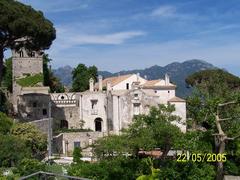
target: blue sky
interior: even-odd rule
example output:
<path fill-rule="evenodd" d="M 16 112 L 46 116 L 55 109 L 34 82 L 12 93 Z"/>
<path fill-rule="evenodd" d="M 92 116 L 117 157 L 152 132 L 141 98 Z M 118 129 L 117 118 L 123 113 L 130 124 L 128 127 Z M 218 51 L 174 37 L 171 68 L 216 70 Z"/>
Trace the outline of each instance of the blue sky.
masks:
<path fill-rule="evenodd" d="M 46 17 L 52 21 L 57 31 L 57 37 L 52 46 L 47 52 L 53 60 L 52 65 L 54 68 L 66 65 L 76 66 L 79 62 L 88 65 L 95 65 L 101 70 L 115 71 L 144 68 L 157 64 L 162 66 L 176 61 L 180 62 L 191 59 L 200 59 L 205 60 L 219 67 L 224 68 L 237 75 L 240 75 L 240 0 L 146 0 L 40 0 L 22 0 L 20 1 L 42 11 Z"/>

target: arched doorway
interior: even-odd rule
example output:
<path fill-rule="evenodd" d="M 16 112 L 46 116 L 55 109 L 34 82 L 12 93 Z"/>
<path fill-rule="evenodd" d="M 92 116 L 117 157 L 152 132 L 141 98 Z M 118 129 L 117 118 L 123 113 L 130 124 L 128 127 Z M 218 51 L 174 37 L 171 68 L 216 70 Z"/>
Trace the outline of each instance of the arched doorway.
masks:
<path fill-rule="evenodd" d="M 102 119 L 100 118 L 96 118 L 95 121 L 95 131 L 101 132 L 102 130 Z"/>
<path fill-rule="evenodd" d="M 68 121 L 65 120 L 61 120 L 60 124 L 60 128 L 63 129 L 68 129 Z"/>

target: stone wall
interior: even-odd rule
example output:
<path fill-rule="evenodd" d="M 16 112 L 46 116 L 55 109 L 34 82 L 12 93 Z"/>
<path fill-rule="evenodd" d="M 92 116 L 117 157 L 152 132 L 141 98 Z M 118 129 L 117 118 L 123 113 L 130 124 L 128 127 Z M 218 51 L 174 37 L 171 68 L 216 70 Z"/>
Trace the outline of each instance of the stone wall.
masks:
<path fill-rule="evenodd" d="M 17 84 L 17 79 L 26 77 L 28 75 L 33 75 L 41 73 L 43 73 L 43 63 L 42 56 L 40 55 L 36 52 L 31 52 L 35 54 L 31 54 L 34 55 L 30 57 L 26 51 L 26 50 L 23 49 L 18 52 L 17 52 L 14 50 L 12 50 L 13 57 L 12 62 L 12 69 L 13 89 L 13 95 L 12 99 L 14 110 L 16 113 L 17 111 L 18 96 L 21 94 L 21 86 Z M 42 84 L 38 84 L 41 86 L 42 86 Z"/>
<path fill-rule="evenodd" d="M 169 103 L 175 106 L 175 112 L 174 110 L 173 114 L 178 116 L 182 119 L 181 120 L 180 122 L 173 122 L 173 124 L 177 125 L 181 130 L 182 132 L 186 132 L 187 125 L 186 124 L 186 102 L 171 102 Z"/>
<path fill-rule="evenodd" d="M 52 107 L 52 116 L 54 120 L 54 127 L 59 128 L 79 129 L 80 127 L 80 126 L 79 107 L 59 107 L 54 104 Z M 66 121 L 67 123 L 67 127 L 60 127 L 64 124 L 61 124 L 61 121 Z"/>
<path fill-rule="evenodd" d="M 49 108 L 50 96 L 45 94 L 31 93 L 33 94 L 29 94 L 21 95 L 19 96 L 18 107 L 18 118 L 23 121 L 30 121 L 43 119 L 49 117 Z"/>
<path fill-rule="evenodd" d="M 37 120 L 29 122 L 29 123 L 34 125 L 35 126 L 42 132 L 45 134 L 48 134 L 49 132 L 49 126 L 50 122 L 49 124 L 49 119 L 40 119 L 42 120 Z"/>
<path fill-rule="evenodd" d="M 66 156 L 71 156 L 74 149 L 74 145 L 76 148 L 79 144 L 83 152 L 84 157 L 92 157 L 92 155 L 91 148 L 87 146 L 91 145 L 95 141 L 100 138 L 107 135 L 106 133 L 100 132 L 73 132 L 71 133 L 63 133 L 54 138 L 54 144 L 58 146 L 59 147 L 55 147 L 55 148 L 60 150 L 60 153 Z"/>

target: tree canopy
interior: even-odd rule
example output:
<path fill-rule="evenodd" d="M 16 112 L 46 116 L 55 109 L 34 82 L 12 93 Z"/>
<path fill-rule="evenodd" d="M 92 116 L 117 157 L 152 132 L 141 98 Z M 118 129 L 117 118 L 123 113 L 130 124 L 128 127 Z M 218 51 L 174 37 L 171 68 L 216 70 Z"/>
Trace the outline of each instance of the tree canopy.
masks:
<path fill-rule="evenodd" d="M 3 53 L 7 48 L 16 49 L 21 48 L 19 47 L 24 47 L 28 50 L 39 50 L 48 49 L 52 43 L 52 42 L 56 37 L 56 33 L 55 29 L 50 21 L 46 19 L 41 11 L 37 11 L 30 6 L 28 6 L 18 1 L 12 0 L 1 0 L 0 3 L 0 62 L 0 83 L 2 78 L 3 62 L 3 58 L 4 54 Z M 16 44 L 16 40 L 22 38 L 27 38 L 24 42 Z"/>
<path fill-rule="evenodd" d="M 196 88 L 201 91 L 208 94 L 210 96 L 225 96 L 226 91 L 240 90 L 240 78 L 231 74 L 226 71 L 219 69 L 215 69 L 211 70 L 207 70 L 201 71 L 194 73 L 186 78 L 186 83 L 191 86 Z"/>
<path fill-rule="evenodd" d="M 2 84 L 4 88 L 5 86 L 9 92 L 12 92 L 12 58 L 9 58 L 5 60 L 3 72 L 3 80 Z"/>
<path fill-rule="evenodd" d="M 93 78 L 96 83 L 97 77 L 97 68 L 96 66 L 92 66 L 88 67 L 83 64 L 79 64 L 72 72 L 72 76 L 73 82 L 72 87 L 72 91 L 77 92 L 81 92 L 85 91 L 89 89 L 89 82 L 90 78 Z"/>
<path fill-rule="evenodd" d="M 43 59 L 43 82 L 44 86 L 49 86 L 52 93 L 57 92 L 55 93 L 60 93 L 64 92 L 64 87 L 60 81 L 53 73 L 52 69 L 48 67 L 49 63 L 53 60 L 49 58 L 48 54 L 44 54 Z"/>
<path fill-rule="evenodd" d="M 212 150 L 211 142 L 209 143 L 206 135 L 202 132 L 187 132 L 186 134 L 182 133 L 178 127 L 172 124 L 173 121 L 178 121 L 180 118 L 172 114 L 174 110 L 174 106 L 170 105 L 166 106 L 160 105 L 157 107 L 153 107 L 148 115 L 139 115 L 134 117 L 132 124 L 119 135 L 112 135 L 104 137 L 96 141 L 93 146 L 94 155 L 98 158 L 98 162 L 94 163 L 88 163 L 82 162 L 78 164 L 72 164 L 68 171 L 70 175 L 84 177 L 94 179 L 137 179 L 141 180 L 162 179 L 213 179 L 216 175 L 215 170 L 213 165 L 205 162 L 199 163 L 194 163 L 190 161 L 185 163 L 180 163 L 167 155 L 170 149 L 190 151 L 193 152 L 211 152 Z M 150 157 L 144 158 L 139 153 L 139 151 L 149 151 L 156 150 L 158 147 L 163 155 L 159 158 L 151 159 Z"/>
<path fill-rule="evenodd" d="M 240 95 L 239 91 L 240 87 L 240 78 L 222 70 L 208 70 L 196 73 L 187 78 L 186 82 L 195 88 L 195 91 L 192 96 L 187 99 L 187 103 L 188 117 L 192 119 L 189 122 L 190 128 L 195 131 L 203 131 L 206 137 L 211 143 L 213 148 L 212 152 L 214 152 L 217 154 L 227 153 L 227 157 L 228 161 L 223 169 L 223 162 L 217 162 L 218 175 L 217 179 L 221 179 L 223 175 L 230 173 L 230 166 L 234 169 L 235 167 L 239 167 L 239 163 L 238 159 L 240 158 L 238 154 L 240 146 L 239 147 L 240 142 L 238 138 L 240 135 Z"/>
<path fill-rule="evenodd" d="M 5 135 L 10 134 L 10 131 L 13 125 L 13 120 L 10 118 L 5 114 L 1 112 L 0 113 L 0 134 Z"/>
<path fill-rule="evenodd" d="M 171 148 L 175 147 L 177 145 L 177 141 L 183 134 L 178 127 L 172 124 L 173 121 L 179 120 L 179 117 L 171 114 L 174 110 L 174 106 L 170 105 L 166 106 L 162 105 L 157 106 L 159 107 L 152 107 L 150 111 L 149 115 L 139 115 L 134 117 L 133 122 L 127 129 L 123 130 L 122 135 L 118 136 L 114 135 L 101 139 L 94 144 L 94 150 L 95 154 L 98 158 L 105 159 L 110 157 L 121 156 L 127 153 L 135 157 L 139 156 L 139 150 L 150 151 L 156 148 L 160 148 L 163 153 L 162 158 L 163 160 Z"/>
<path fill-rule="evenodd" d="M 47 150 L 47 139 L 46 135 L 39 131 L 34 125 L 26 123 L 16 123 L 18 124 L 14 124 L 11 130 L 11 134 L 14 136 L 19 138 L 25 142 L 27 147 L 29 147 L 31 150 L 32 157 L 39 159 L 42 159 Z"/>

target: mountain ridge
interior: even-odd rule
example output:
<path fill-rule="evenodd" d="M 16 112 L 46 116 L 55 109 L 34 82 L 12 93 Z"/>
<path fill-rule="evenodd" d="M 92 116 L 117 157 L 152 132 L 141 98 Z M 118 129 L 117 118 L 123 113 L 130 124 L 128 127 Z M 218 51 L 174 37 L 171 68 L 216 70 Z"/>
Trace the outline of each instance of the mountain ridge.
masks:
<path fill-rule="evenodd" d="M 170 76 L 172 82 L 177 85 L 177 87 L 176 94 L 181 97 L 185 97 L 189 95 L 191 93 L 191 89 L 190 89 L 186 87 L 185 78 L 191 74 L 202 70 L 211 69 L 216 69 L 217 67 L 203 60 L 195 59 L 190 59 L 192 60 L 188 60 L 181 62 L 173 62 L 164 66 L 154 65 L 150 67 L 144 68 L 146 69 L 123 70 L 118 72 L 112 73 L 108 71 L 98 71 L 98 74 L 103 76 L 103 78 L 107 78 L 108 77 L 121 75 L 139 73 L 141 77 L 145 77 L 149 80 L 158 79 L 162 79 L 166 73 Z M 73 69 L 72 67 L 67 65 L 67 66 L 62 67 L 54 70 L 53 71 L 56 76 L 60 78 L 61 82 L 66 86 L 71 86 L 71 73 Z"/>

